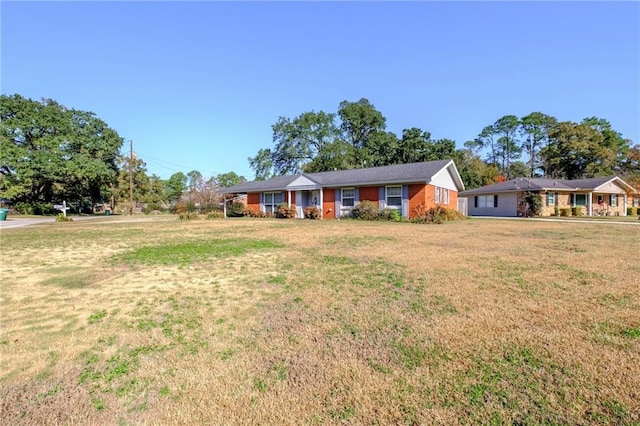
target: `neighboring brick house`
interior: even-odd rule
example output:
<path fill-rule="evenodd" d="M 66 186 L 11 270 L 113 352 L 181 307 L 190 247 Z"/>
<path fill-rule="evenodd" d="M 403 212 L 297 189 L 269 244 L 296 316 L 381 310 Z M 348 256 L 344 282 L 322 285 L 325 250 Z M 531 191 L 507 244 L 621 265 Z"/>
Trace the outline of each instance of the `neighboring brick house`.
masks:
<path fill-rule="evenodd" d="M 452 159 L 436 161 L 385 166 L 379 167 L 278 176 L 268 180 L 247 182 L 225 189 L 226 193 L 247 193 L 247 207 L 255 211 L 274 213 L 280 203 L 287 203 L 291 208 L 295 208 L 297 218 L 303 218 L 305 207 L 316 206 L 321 212 L 321 218 L 332 219 L 348 215 L 353 207 L 366 200 L 373 202 L 379 209 L 390 208 L 396 209 L 405 217 L 409 218 L 415 216 L 415 212 L 422 207 L 428 208 L 439 205 L 457 209 L 458 192 L 464 190 L 464 185 Z"/>
<path fill-rule="evenodd" d="M 518 178 L 462 192 L 458 196 L 467 198 L 469 216 L 495 216 L 514 217 L 526 215 L 527 207 L 525 200 L 526 191 L 541 194 L 543 202 L 541 216 L 550 216 L 555 214 L 556 209 L 571 208 L 575 207 L 581 209 L 583 215 L 591 216 L 602 215 L 626 215 L 627 207 L 632 207 L 636 202 L 638 194 L 634 188 L 619 178 L 614 176 L 574 180 L 567 180 L 536 178 Z"/>

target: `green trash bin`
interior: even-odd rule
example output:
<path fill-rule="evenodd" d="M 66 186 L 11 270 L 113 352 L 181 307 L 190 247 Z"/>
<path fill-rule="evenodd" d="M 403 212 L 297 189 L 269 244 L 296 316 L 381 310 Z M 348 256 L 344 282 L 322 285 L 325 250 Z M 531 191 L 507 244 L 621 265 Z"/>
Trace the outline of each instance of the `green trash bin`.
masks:
<path fill-rule="evenodd" d="M 104 214 L 106 215 L 104 216 L 108 216 L 112 213 L 111 212 L 110 210 L 105 210 Z"/>
<path fill-rule="evenodd" d="M 6 220 L 9 210 L 7 209 L 0 209 L 0 221 L 2 221 Z"/>

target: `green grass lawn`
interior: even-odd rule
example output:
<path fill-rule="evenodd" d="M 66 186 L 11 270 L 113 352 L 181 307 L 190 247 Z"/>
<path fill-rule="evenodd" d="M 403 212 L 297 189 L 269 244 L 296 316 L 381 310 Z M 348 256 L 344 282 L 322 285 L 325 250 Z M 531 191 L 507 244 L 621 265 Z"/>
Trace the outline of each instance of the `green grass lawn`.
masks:
<path fill-rule="evenodd" d="M 499 424 L 638 424 L 640 420 L 640 263 L 637 256 L 640 229 L 634 226 L 542 221 L 467 220 L 443 225 L 261 219 L 179 221 L 169 216 L 144 219 L 58 223 L 2 231 L 3 261 L 0 343 L 1 418 L 8 424 Z"/>

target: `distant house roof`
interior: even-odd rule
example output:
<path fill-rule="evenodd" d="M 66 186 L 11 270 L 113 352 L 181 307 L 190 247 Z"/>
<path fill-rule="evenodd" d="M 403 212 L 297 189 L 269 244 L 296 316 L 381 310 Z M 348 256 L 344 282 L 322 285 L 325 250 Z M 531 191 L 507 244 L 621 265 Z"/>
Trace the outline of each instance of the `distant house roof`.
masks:
<path fill-rule="evenodd" d="M 596 191 L 604 185 L 612 181 L 617 183 L 622 188 L 629 192 L 635 193 L 634 188 L 616 176 L 603 177 L 573 180 L 569 180 L 538 178 L 517 178 L 494 184 L 461 192 L 459 196 L 463 197 L 468 196 L 492 193 L 501 193 L 527 191 Z"/>
<path fill-rule="evenodd" d="M 435 161 L 404 164 L 367 168 L 310 173 L 295 175 L 278 176 L 268 180 L 247 182 L 227 188 L 223 191 L 230 193 L 249 192 L 258 192 L 284 190 L 317 189 L 323 187 L 353 186 L 410 183 L 429 183 L 434 176 L 446 169 L 450 170 L 457 187 L 463 191 L 464 185 L 455 166 L 453 160 L 439 160 Z"/>

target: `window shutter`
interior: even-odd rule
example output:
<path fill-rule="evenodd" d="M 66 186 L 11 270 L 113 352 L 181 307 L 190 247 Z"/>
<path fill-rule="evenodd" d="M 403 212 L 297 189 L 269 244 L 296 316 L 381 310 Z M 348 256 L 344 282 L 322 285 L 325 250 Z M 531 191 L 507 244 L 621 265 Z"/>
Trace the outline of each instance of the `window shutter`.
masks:
<path fill-rule="evenodd" d="M 498 194 L 494 195 L 494 208 L 497 208 L 498 206 L 498 195 L 496 195 Z"/>
<path fill-rule="evenodd" d="M 474 207 L 477 208 L 478 206 L 478 196 L 475 196 L 474 199 Z"/>

